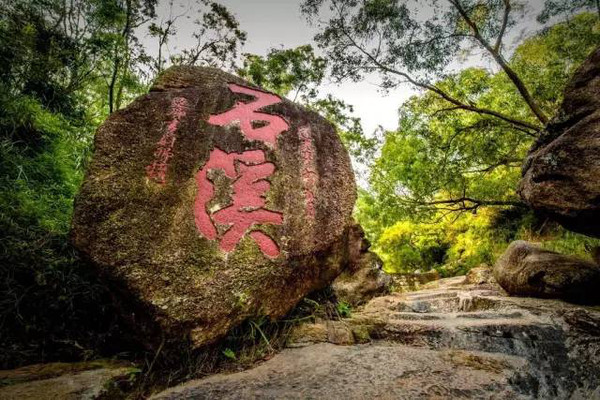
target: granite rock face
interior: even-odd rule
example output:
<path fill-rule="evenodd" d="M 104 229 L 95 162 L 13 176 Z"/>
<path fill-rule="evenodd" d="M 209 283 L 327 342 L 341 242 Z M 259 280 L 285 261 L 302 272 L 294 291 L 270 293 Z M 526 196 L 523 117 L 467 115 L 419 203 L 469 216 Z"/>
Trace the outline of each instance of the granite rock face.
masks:
<path fill-rule="evenodd" d="M 140 370 L 126 363 L 107 360 L 99 360 L 90 362 L 37 364 L 23 367 L 13 370 L 6 370 L 0 371 L 0 398 L 6 400 L 90 400 L 102 398 L 113 398 L 121 393 L 120 388 L 121 384 L 126 385 Z"/>
<path fill-rule="evenodd" d="M 533 208 L 548 214 L 568 229 L 600 238 L 600 152 L 600 48 L 597 48 L 576 72 L 565 90 L 563 103 L 557 115 L 548 125 L 538 141 L 531 150 L 523 166 L 523 177 L 520 184 L 519 191 L 523 200 Z"/>
<path fill-rule="evenodd" d="M 462 276 L 437 280 L 434 288 L 377 297 L 358 309 L 348 318 L 337 321 L 321 321 L 299 326 L 292 332 L 288 349 L 252 369 L 235 373 L 223 373 L 188 382 L 155 395 L 154 399 L 254 399 L 259 398 L 314 399 L 444 399 L 448 398 L 489 399 L 597 399 L 600 392 L 600 312 L 598 308 L 567 303 L 560 300 L 517 297 L 508 297 L 494 282 L 470 284 Z"/>
<path fill-rule="evenodd" d="M 492 268 L 484 264 L 474 268 L 470 269 L 468 273 L 466 274 L 465 279 L 465 283 L 478 285 L 487 284 L 493 281 L 493 273 Z"/>
<path fill-rule="evenodd" d="M 348 267 L 331 285 L 333 291 L 338 301 L 344 302 L 353 306 L 357 306 L 365 303 L 374 297 L 386 294 L 390 292 L 392 281 L 390 276 L 383 271 L 383 261 L 374 253 L 369 251 L 370 243 L 366 240 L 363 229 L 359 225 L 355 225 L 353 231 L 353 245 L 351 245 L 351 262 Z"/>
<path fill-rule="evenodd" d="M 594 263 L 543 249 L 525 241 L 514 241 L 497 261 L 494 268 L 494 276 L 499 285 L 511 295 L 550 298 L 558 298 L 581 303 L 600 303 L 600 294 L 598 290 L 600 286 L 600 267 Z"/>
<path fill-rule="evenodd" d="M 148 348 L 157 347 L 164 336 L 166 342 L 185 342 L 196 348 L 216 340 L 245 319 L 256 316 L 281 317 L 309 292 L 325 287 L 347 266 L 352 252 L 352 210 L 356 197 L 356 188 L 349 157 L 332 125 L 318 115 L 273 94 L 261 90 L 234 76 L 215 69 L 195 67 L 173 67 L 161 75 L 148 94 L 139 98 L 126 108 L 114 113 L 99 129 L 95 138 L 95 152 L 76 202 L 72 230 L 72 242 L 110 284 L 124 312 Z"/>

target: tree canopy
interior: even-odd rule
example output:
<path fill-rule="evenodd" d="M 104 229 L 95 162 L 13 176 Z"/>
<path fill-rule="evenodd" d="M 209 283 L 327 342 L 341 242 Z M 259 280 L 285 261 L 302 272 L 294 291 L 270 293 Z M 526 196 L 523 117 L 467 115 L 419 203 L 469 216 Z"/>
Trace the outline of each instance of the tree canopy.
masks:
<path fill-rule="evenodd" d="M 369 191 L 364 191 L 359 206 L 359 214 L 380 252 L 395 260 L 390 266 L 414 265 L 414 261 L 401 261 L 401 254 L 422 254 L 418 244 L 408 245 L 407 236 L 424 234 L 448 250 L 446 262 L 453 258 L 451 248 L 459 242 L 457 238 L 449 239 L 446 233 L 455 231 L 468 220 L 472 227 L 464 232 L 481 231 L 491 233 L 496 218 L 509 211 L 524 218 L 528 211 L 516 193 L 522 162 L 538 134 L 492 116 L 447 106 L 447 101 L 434 92 L 428 91 L 410 99 L 400 108 L 399 129 L 385 133 L 383 147 L 371 170 Z M 519 75 L 549 115 L 554 114 L 562 100 L 562 91 L 574 70 L 600 42 L 598 16 L 590 13 L 583 13 L 543 31 L 525 40 L 516 48 L 508 62 L 512 70 Z M 504 71 L 492 72 L 483 68 L 470 67 L 436 81 L 435 86 L 463 102 L 475 102 L 488 108 L 501 109 L 510 115 L 525 119 L 529 113 L 528 106 Z M 484 240 L 502 242 L 507 239 L 488 237 L 480 232 L 474 236 L 483 240 L 472 245 L 480 250 L 485 249 Z M 479 262 L 494 262 L 491 252 L 484 261 L 480 256 Z M 494 211 L 481 211 L 487 207 L 499 208 Z"/>

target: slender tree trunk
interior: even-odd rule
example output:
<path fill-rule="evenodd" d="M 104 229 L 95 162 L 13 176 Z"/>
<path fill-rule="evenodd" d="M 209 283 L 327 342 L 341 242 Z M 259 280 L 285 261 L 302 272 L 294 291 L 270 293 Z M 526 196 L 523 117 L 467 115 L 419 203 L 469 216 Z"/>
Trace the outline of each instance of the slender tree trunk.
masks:
<path fill-rule="evenodd" d="M 116 101 L 115 105 L 117 110 L 121 108 L 123 95 L 123 88 L 124 90 L 123 84 L 120 84 L 117 92 Z M 129 73 L 130 61 L 130 56 L 128 53 L 125 58 L 125 61 L 122 70 L 122 81 L 126 78 Z M 126 44 L 126 48 L 128 48 L 128 41 Z"/>
<path fill-rule="evenodd" d="M 120 57 L 118 55 L 118 45 L 115 45 L 114 59 L 113 68 L 111 79 L 109 84 L 108 93 L 109 101 L 108 99 L 109 107 L 109 114 L 112 114 L 114 110 L 114 95 L 117 78 L 119 70 L 120 61 Z"/>
<path fill-rule="evenodd" d="M 116 107 L 115 95 L 115 91 L 117 80 L 121 66 L 121 58 L 119 55 L 119 48 L 118 44 L 115 44 L 115 48 L 113 68 L 111 79 L 108 90 L 109 104 L 109 113 L 113 113 L 119 107 Z M 126 0 L 126 18 L 125 25 L 121 34 L 125 46 L 124 51 L 129 52 L 128 44 L 128 40 L 131 28 L 132 6 L 131 0 Z"/>

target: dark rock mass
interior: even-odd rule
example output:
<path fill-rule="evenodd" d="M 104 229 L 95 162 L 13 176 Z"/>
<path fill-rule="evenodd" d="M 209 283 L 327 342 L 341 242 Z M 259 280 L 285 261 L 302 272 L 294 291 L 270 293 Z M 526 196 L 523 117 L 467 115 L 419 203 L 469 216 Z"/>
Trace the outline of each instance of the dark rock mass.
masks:
<path fill-rule="evenodd" d="M 352 238 L 354 245 L 352 246 L 351 259 L 349 266 L 332 284 L 332 288 L 337 300 L 353 306 L 357 306 L 367 302 L 374 297 L 389 293 L 391 288 L 392 280 L 390 276 L 383 271 L 383 261 L 374 253 L 369 251 L 370 243 L 365 239 L 363 228 L 358 224 L 354 226 Z"/>
<path fill-rule="evenodd" d="M 600 267 L 594 263 L 546 250 L 524 241 L 514 241 L 497 261 L 494 268 L 494 276 L 499 285 L 511 295 L 547 298 L 559 298 L 580 303 L 600 303 Z"/>
<path fill-rule="evenodd" d="M 349 157 L 332 125 L 315 113 L 253 86 L 237 77 L 211 68 L 175 67 L 163 72 L 148 94 L 139 98 L 126 108 L 114 113 L 99 129 L 95 138 L 95 152 L 76 203 L 72 229 L 73 243 L 111 285 L 123 311 L 147 346 L 155 349 L 163 339 L 168 343 L 182 342 L 196 348 L 216 340 L 246 319 L 259 316 L 275 318 L 285 315 L 305 294 L 327 286 L 349 263 L 352 225 L 351 214 L 356 196 L 356 187 Z"/>
<path fill-rule="evenodd" d="M 523 200 L 533 208 L 548 214 L 568 229 L 600 238 L 600 158 L 600 48 L 597 48 L 576 72 L 565 90 L 563 103 L 557 115 L 548 125 L 540 138 L 530 151 L 523 168 L 523 177 L 520 184 L 519 191 Z"/>

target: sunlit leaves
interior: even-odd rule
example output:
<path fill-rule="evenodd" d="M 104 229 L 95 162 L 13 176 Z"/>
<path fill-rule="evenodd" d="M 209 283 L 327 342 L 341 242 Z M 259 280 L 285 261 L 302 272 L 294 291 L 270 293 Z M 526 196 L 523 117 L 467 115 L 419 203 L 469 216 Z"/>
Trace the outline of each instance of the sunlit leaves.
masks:
<path fill-rule="evenodd" d="M 518 227 L 512 226 L 509 234 L 498 229 L 495 216 L 507 212 L 507 205 L 520 203 L 516 192 L 522 161 L 535 138 L 535 133 L 491 117 L 454 108 L 434 93 L 428 92 L 414 97 L 400 107 L 399 129 L 386 133 L 380 155 L 371 168 L 370 192 L 361 191 L 356 215 L 374 242 L 374 249 L 389 263 L 387 268 L 401 271 L 437 265 L 441 268 L 460 268 L 490 261 L 516 233 Z M 523 41 L 515 51 L 510 64 L 532 90 L 545 112 L 552 116 L 558 109 L 566 83 L 574 70 L 600 42 L 598 17 L 587 12 Z M 527 105 L 504 72 L 493 73 L 482 68 L 466 68 L 434 84 L 465 104 L 476 103 L 486 108 L 502 110 L 507 114 L 526 121 L 533 121 Z M 431 252 L 424 238 L 435 237 L 439 248 L 447 247 L 442 261 L 433 262 L 423 257 Z"/>

